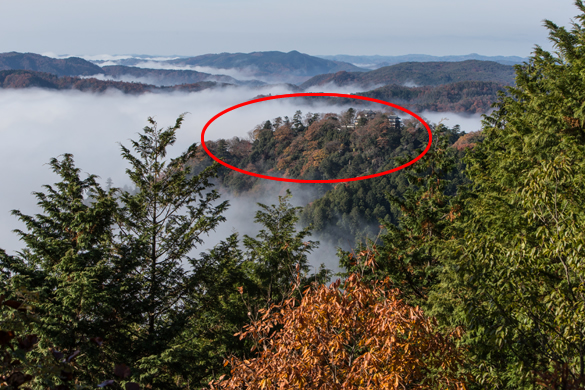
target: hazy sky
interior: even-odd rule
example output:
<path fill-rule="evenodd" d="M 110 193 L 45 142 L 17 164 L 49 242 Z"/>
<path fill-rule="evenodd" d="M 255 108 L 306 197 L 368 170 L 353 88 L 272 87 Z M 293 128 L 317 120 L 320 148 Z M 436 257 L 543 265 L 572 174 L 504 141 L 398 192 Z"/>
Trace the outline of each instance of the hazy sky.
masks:
<path fill-rule="evenodd" d="M 0 52 L 10 51 L 80 55 L 85 54 L 115 54 L 196 55 L 208 53 L 265 51 L 272 50 L 286 51 L 295 50 L 310 54 L 398 55 L 409 54 L 453 55 L 475 53 L 486 55 L 511 55 L 528 56 L 536 43 L 551 50 L 546 30 L 541 24 L 545 18 L 565 27 L 578 12 L 573 0 L 411 0 L 407 1 L 385 0 L 297 0 L 293 1 L 253 0 L 22 0 L 15 1 L 0 0 L 0 13 L 4 16 L 0 28 Z"/>

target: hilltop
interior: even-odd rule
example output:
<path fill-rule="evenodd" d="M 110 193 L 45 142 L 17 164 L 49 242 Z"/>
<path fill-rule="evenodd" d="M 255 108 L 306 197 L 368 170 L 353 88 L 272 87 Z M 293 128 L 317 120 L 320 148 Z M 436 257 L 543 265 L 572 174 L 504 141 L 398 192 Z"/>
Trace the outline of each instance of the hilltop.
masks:
<path fill-rule="evenodd" d="M 251 131 L 249 139 L 234 138 L 205 142 L 207 146 L 215 156 L 233 166 L 252 172 L 278 177 L 318 180 L 357 177 L 388 170 L 400 165 L 397 159 L 409 156 L 416 156 L 428 141 L 428 134 L 417 120 L 396 121 L 395 117 L 386 112 L 360 111 L 350 109 L 340 114 L 321 114 L 307 113 L 304 117 L 299 110 L 293 116 L 265 121 Z M 317 199 L 304 208 L 302 220 L 306 225 L 311 224 L 318 237 L 345 248 L 364 237 L 374 238 L 379 231 L 379 219 L 395 222 L 398 214 L 386 197 L 386 192 L 400 197 L 409 186 L 402 170 L 395 173 L 368 180 L 337 184 L 304 184 L 304 190 L 316 194 Z M 237 195 L 252 194 L 265 194 L 270 191 L 279 191 L 278 184 L 240 173 L 221 166 L 218 171 L 218 182 L 220 189 Z M 443 132 L 449 135 L 450 143 L 460 156 L 482 138 L 477 133 L 466 137 L 457 127 L 450 129 L 443 127 Z M 198 144 L 194 158 L 189 162 L 196 174 L 214 162 Z M 454 176 L 451 192 L 455 192 L 455 185 L 464 179 Z"/>

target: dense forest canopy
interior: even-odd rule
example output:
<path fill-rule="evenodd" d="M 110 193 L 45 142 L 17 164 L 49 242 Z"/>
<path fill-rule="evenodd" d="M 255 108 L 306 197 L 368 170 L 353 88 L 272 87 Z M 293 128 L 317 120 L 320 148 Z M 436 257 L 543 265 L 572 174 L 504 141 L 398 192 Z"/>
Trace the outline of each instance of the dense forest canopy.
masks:
<path fill-rule="evenodd" d="M 267 120 L 252 130 L 249 139 L 234 138 L 227 140 L 206 141 L 206 145 L 214 155 L 230 165 L 252 172 L 297 179 L 337 179 L 352 178 L 390 170 L 418 156 L 428 144 L 428 132 L 417 119 L 401 120 L 394 114 L 369 110 L 357 111 L 351 108 L 339 114 L 330 113 L 322 114 L 297 112 L 289 117 Z M 314 191 L 319 197 L 305 207 L 301 215 L 301 220 L 305 226 L 311 225 L 318 238 L 347 249 L 366 237 L 375 238 L 379 232 L 379 220 L 385 220 L 396 223 L 398 211 L 387 199 L 387 194 L 400 197 L 409 185 L 403 172 L 398 172 L 367 180 L 347 183 L 308 185 L 306 191 Z M 266 181 L 221 166 L 218 171 L 218 185 L 235 194 L 266 192 Z M 441 124 L 440 132 L 448 135 L 449 145 L 457 144 L 453 151 L 461 157 L 474 143 L 461 139 L 465 134 L 457 127 L 450 129 Z M 201 171 L 213 163 L 200 145 L 191 163 L 195 172 Z M 454 194 L 457 185 L 462 183 L 463 179 L 459 170 L 452 175 L 454 180 L 448 192 Z M 481 135 L 467 135 L 476 139 L 481 139 Z"/>

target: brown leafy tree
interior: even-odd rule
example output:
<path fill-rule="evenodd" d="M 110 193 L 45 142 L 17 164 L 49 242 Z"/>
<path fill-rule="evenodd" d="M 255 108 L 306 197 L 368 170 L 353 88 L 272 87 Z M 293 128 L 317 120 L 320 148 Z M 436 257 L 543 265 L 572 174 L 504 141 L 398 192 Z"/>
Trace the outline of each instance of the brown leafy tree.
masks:
<path fill-rule="evenodd" d="M 257 357 L 247 360 L 232 358 L 224 364 L 231 365 L 231 377 L 210 384 L 212 389 L 403 389 L 409 388 L 426 389 L 436 388 L 465 389 L 465 379 L 457 374 L 458 367 L 462 360 L 462 351 L 454 344 L 460 336 L 460 330 L 446 336 L 436 331 L 434 321 L 426 317 L 419 308 L 409 306 L 399 299 L 400 291 L 390 288 L 389 280 L 381 282 L 364 282 L 359 275 L 353 274 L 343 283 L 337 281 L 329 286 L 319 285 L 306 290 L 300 303 L 291 298 L 282 305 L 273 305 L 258 321 L 254 321 L 238 334 L 241 338 L 252 338 L 256 343 L 254 348 L 259 350 Z"/>

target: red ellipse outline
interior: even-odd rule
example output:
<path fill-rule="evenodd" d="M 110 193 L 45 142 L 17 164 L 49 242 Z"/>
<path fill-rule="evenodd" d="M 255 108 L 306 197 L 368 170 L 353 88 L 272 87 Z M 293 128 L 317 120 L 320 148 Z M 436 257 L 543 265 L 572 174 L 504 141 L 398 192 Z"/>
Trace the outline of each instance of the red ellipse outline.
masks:
<path fill-rule="evenodd" d="M 432 142 L 432 132 L 429 125 L 418 115 L 407 109 L 392 103 L 373 98 L 356 95 L 333 93 L 293 93 L 291 94 L 286 94 L 264 97 L 240 103 L 224 110 L 217 114 L 208 121 L 204 127 L 201 134 L 201 145 L 208 155 L 214 160 L 224 166 L 238 172 L 256 177 L 265 179 L 285 182 L 306 183 L 337 183 L 364 180 L 389 174 L 410 166 L 422 158 L 430 149 Z M 398 167 L 385 171 L 374 174 L 343 179 L 325 179 L 317 180 L 281 178 L 254 173 L 238 168 L 226 163 L 218 158 L 210 152 L 205 143 L 204 136 L 209 126 L 217 119 L 227 113 L 244 106 L 264 101 L 295 97 L 310 97 L 313 96 L 319 96 L 349 98 L 368 101 L 389 106 L 404 112 L 412 116 L 422 123 L 427 130 L 429 136 L 429 140 L 427 145 L 423 152 L 414 159 Z"/>

